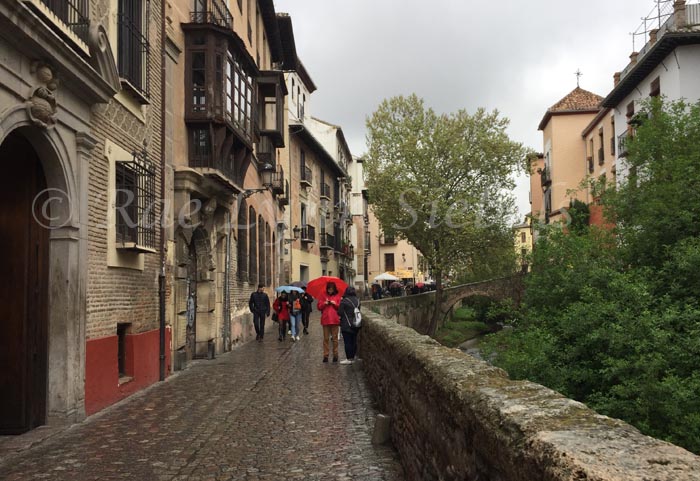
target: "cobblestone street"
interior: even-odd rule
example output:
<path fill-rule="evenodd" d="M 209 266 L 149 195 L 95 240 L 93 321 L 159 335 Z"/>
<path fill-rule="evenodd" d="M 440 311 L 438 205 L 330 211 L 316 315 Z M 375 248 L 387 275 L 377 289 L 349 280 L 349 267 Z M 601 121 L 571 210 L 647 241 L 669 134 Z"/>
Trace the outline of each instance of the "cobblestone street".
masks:
<path fill-rule="evenodd" d="M 125 402 L 51 437 L 33 448 L 10 454 L 0 461 L 0 479 L 7 481 L 41 479 L 81 481 L 88 480 L 282 480 L 403 480 L 401 467 L 394 448 L 373 446 L 371 440 L 375 412 L 362 372 L 362 360 L 350 366 L 322 362 L 322 342 L 318 314 L 314 313 L 309 334 L 297 342 L 276 340 L 276 324 L 269 326 L 264 342 L 251 342 L 211 361 L 195 361 L 184 371 Z M 341 339 L 340 358 L 344 358 Z"/>

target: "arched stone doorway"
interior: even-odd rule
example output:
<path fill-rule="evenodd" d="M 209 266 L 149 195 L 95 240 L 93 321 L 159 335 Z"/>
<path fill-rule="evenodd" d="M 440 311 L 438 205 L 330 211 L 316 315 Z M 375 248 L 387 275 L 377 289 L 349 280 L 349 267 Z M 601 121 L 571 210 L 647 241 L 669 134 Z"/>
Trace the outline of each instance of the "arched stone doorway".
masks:
<path fill-rule="evenodd" d="M 27 138 L 16 130 L 6 137 L 0 146 L 0 163 L 8 180 L 0 191 L 0 270 L 6 278 L 0 284 L 0 317 L 3 329 L 0 338 L 0 365 L 3 371 L 0 378 L 0 433 L 11 434 L 24 432 L 46 423 L 48 372 L 48 332 L 49 230 L 51 214 L 44 171 L 38 155 Z"/>
<path fill-rule="evenodd" d="M 41 328 L 45 329 L 46 342 L 44 350 L 46 373 L 35 378 L 38 388 L 44 391 L 43 402 L 31 403 L 36 413 L 31 420 L 23 422 L 24 428 L 12 432 L 30 429 L 41 423 L 54 424 L 77 421 L 85 417 L 84 390 L 86 300 L 85 294 L 87 271 L 87 169 L 96 141 L 88 132 L 67 129 L 60 123 L 51 128 L 38 127 L 31 120 L 24 105 L 18 105 L 4 111 L 0 118 L 0 147 L 4 148 L 0 160 L 7 182 L 6 191 L 22 185 L 11 170 L 33 158 L 35 173 L 42 172 L 47 196 L 39 199 L 34 205 L 41 211 L 30 217 L 40 219 L 45 228 L 43 233 L 48 240 L 45 270 L 37 278 L 46 281 L 42 303 L 32 303 L 31 310 L 45 309 L 46 321 Z M 5 369 L 8 359 L 3 357 L 1 361 L 0 382 L 5 383 L 8 378 Z M 15 283 L 19 289 L 24 283 L 8 278 L 3 283 Z M 4 248 L 0 253 L 3 263 L 10 257 Z M 5 213 L 6 203 L 3 199 L 0 208 Z M 3 395 L 7 392 L 4 384 L 0 388 Z M 3 340 L 9 340 L 7 333 L 2 333 Z M 39 339 L 37 346 L 45 342 Z"/>

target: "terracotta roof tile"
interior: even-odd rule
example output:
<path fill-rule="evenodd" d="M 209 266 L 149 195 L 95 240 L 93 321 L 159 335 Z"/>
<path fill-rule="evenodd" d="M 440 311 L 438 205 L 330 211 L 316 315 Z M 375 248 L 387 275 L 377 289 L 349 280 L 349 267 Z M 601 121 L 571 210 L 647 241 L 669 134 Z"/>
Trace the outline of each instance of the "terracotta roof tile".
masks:
<path fill-rule="evenodd" d="M 595 113 L 601 109 L 600 105 L 603 100 L 603 97 L 580 88 L 576 87 L 575 89 L 548 109 L 539 125 L 539 130 L 543 130 L 551 117 L 555 114 L 560 113 L 591 112 Z"/>
<path fill-rule="evenodd" d="M 581 87 L 577 87 L 563 98 L 552 106 L 549 110 L 551 112 L 584 110 L 595 110 L 599 108 L 599 104 L 602 102 L 603 98 L 598 95 L 580 88 Z"/>

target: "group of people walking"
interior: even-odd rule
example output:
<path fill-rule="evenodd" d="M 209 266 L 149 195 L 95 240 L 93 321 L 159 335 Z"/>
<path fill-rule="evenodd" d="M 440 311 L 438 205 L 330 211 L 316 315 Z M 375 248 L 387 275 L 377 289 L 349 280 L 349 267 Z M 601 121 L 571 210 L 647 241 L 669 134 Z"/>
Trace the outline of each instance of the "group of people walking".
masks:
<path fill-rule="evenodd" d="M 342 296 L 333 282 L 328 282 L 324 294 L 317 300 L 317 308 L 321 313 L 321 323 L 323 331 L 323 362 L 328 363 L 332 353 L 332 362 L 337 363 L 339 359 L 339 334 L 342 332 L 346 357 L 340 364 L 351 364 L 355 362 L 357 351 L 357 338 L 360 328 L 354 327 L 355 309 L 359 309 L 360 303 L 354 287 L 348 286 Z M 284 341 L 288 333 L 293 341 L 299 341 L 302 328 L 305 335 L 309 332 L 309 319 L 314 299 L 308 292 L 293 293 L 281 292 L 272 305 L 272 309 L 279 325 L 279 342 Z M 263 341 L 265 330 L 265 319 L 270 316 L 271 310 L 270 302 L 263 285 L 258 285 L 258 289 L 250 295 L 249 307 L 253 315 L 257 341 Z"/>
<path fill-rule="evenodd" d="M 299 334 L 303 328 L 303 334 L 308 335 L 309 317 L 312 310 L 313 298 L 311 295 L 305 292 L 299 293 L 293 291 L 289 293 L 283 291 L 275 300 L 273 304 L 273 309 L 277 317 L 279 324 L 279 335 L 278 339 L 280 342 L 285 340 L 287 334 L 291 335 L 292 342 L 300 340 Z"/>

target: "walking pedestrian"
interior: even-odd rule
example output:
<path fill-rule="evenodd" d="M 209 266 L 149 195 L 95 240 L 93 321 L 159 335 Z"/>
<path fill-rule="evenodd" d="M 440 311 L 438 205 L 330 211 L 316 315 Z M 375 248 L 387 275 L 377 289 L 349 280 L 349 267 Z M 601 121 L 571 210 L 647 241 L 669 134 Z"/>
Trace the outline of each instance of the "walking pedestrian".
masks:
<path fill-rule="evenodd" d="M 314 298 L 307 292 L 304 286 L 304 292 L 301 296 L 302 312 L 303 331 L 305 335 L 308 335 L 308 331 L 310 315 L 312 311 Z"/>
<path fill-rule="evenodd" d="M 259 284 L 257 290 L 251 294 L 249 302 L 249 308 L 253 316 L 253 321 L 256 334 L 256 341 L 263 341 L 265 330 L 265 320 L 270 314 L 270 301 L 268 295 L 265 293 L 263 284 Z"/>
<path fill-rule="evenodd" d="M 290 319 L 288 296 L 286 292 L 282 292 L 276 299 L 273 304 L 273 310 L 277 313 L 279 324 L 279 336 L 278 341 L 282 341 L 286 338 L 287 325 Z"/>
<path fill-rule="evenodd" d="M 340 303 L 338 311 L 340 320 L 340 328 L 343 336 L 346 359 L 339 363 L 345 365 L 354 363 L 357 350 L 357 338 L 360 328 L 354 328 L 352 322 L 355 318 L 355 309 L 360 307 L 360 301 L 356 294 L 355 287 L 349 286 L 346 290 Z"/>
<path fill-rule="evenodd" d="M 289 296 L 290 325 L 291 333 L 291 338 L 294 342 L 300 340 L 299 334 L 301 326 L 302 314 L 302 307 L 300 294 L 296 291 L 292 291 Z"/>
<path fill-rule="evenodd" d="M 321 312 L 321 324 L 323 328 L 323 362 L 327 364 L 330 352 L 330 346 L 329 339 L 332 343 L 333 351 L 333 363 L 338 362 L 338 346 L 339 328 L 340 320 L 338 314 L 338 310 L 341 299 L 340 295 L 334 282 L 328 282 L 326 285 L 326 290 L 323 296 L 318 299 L 317 307 Z"/>

